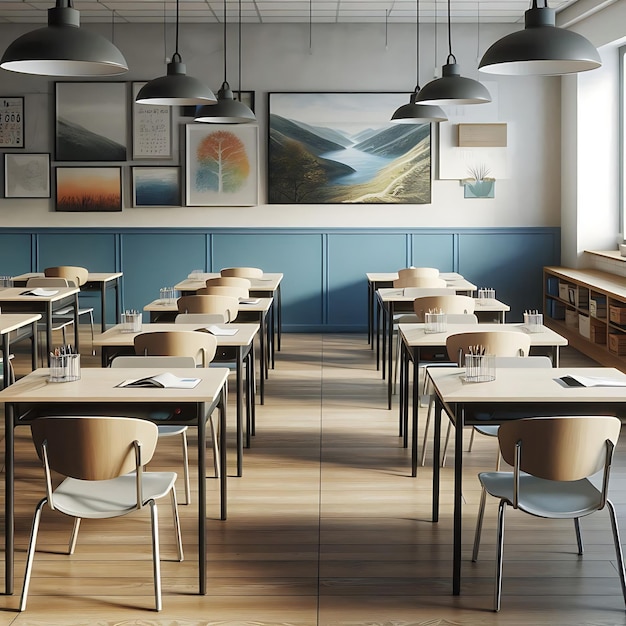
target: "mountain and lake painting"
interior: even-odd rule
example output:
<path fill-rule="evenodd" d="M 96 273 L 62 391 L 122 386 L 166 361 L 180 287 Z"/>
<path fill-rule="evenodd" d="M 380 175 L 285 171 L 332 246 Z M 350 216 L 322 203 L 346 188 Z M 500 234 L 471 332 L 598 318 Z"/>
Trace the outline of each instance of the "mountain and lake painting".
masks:
<path fill-rule="evenodd" d="M 406 102 L 409 95 L 397 93 L 269 93 L 269 182 L 268 186 L 269 202 L 278 204 L 295 203 L 310 204 L 343 203 L 426 204 L 431 202 L 431 169 L 430 124 L 394 124 L 389 121 L 393 111 Z"/>

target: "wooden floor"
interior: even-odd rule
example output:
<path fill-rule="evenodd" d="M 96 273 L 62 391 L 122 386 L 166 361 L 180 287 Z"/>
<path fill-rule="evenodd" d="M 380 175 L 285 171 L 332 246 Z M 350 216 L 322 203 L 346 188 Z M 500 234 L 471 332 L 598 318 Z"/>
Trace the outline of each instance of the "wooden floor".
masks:
<path fill-rule="evenodd" d="M 72 525 L 69 519 L 47 510 L 43 517 L 27 612 L 16 613 L 30 523 L 35 503 L 45 490 L 26 427 L 18 430 L 16 596 L 0 596 L 0 625 L 32 625 L 293 626 L 526 625 L 559 626 L 626 624 L 626 616 L 615 565 L 610 528 L 606 511 L 582 520 L 586 555 L 577 557 L 572 522 L 538 520 L 510 510 L 507 519 L 502 612 L 491 612 L 496 506 L 488 506 L 480 563 L 470 562 L 471 542 L 479 495 L 476 473 L 495 464 L 495 440 L 479 436 L 464 466 L 464 557 L 462 596 L 451 596 L 452 498 L 452 467 L 444 468 L 440 523 L 430 523 L 431 468 L 421 468 L 418 478 L 410 478 L 409 456 L 397 435 L 397 410 L 386 411 L 386 390 L 363 335 L 283 335 L 283 345 L 266 387 L 266 404 L 257 408 L 257 433 L 245 454 L 243 478 L 229 478 L 229 520 L 218 521 L 217 480 L 208 477 L 208 596 L 197 596 L 196 504 L 181 507 L 186 561 L 176 563 L 172 527 L 167 504 L 161 505 L 163 612 L 154 613 L 148 511 L 113 521 L 84 521 L 75 555 L 63 555 Z M 617 451 L 611 491 L 626 538 L 626 436 Z M 176 440 L 161 440 L 152 467 L 179 469 L 180 452 Z M 577 352 L 565 350 L 562 365 L 588 364 Z M 83 356 L 83 366 L 99 364 L 99 358 Z M 18 373 L 27 359 L 17 354 Z"/>

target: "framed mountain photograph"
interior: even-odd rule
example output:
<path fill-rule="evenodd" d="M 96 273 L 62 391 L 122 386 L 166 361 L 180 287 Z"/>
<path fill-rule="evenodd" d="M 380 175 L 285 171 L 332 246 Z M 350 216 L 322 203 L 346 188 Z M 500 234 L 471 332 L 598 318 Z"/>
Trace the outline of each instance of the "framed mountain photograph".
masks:
<path fill-rule="evenodd" d="M 395 124 L 390 122 L 391 114 L 409 99 L 406 93 L 368 93 L 269 93 L 268 202 L 279 204 L 373 203 L 390 204 L 426 204 L 431 202 L 431 124 Z"/>

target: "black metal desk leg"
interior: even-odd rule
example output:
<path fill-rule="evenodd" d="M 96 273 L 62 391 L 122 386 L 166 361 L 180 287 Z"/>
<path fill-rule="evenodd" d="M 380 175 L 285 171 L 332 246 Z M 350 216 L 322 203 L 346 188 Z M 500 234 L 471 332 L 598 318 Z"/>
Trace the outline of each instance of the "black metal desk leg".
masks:
<path fill-rule="evenodd" d="M 101 332 L 103 333 L 107 330 L 106 321 L 106 282 L 103 281 L 101 284 Z"/>
<path fill-rule="evenodd" d="M 419 400 L 419 360 L 418 355 L 414 353 L 413 356 L 413 377 L 412 400 L 412 476 L 417 477 L 418 453 L 418 422 Z M 405 433 L 405 439 L 407 436 L 406 431 Z M 405 428 L 405 431 L 408 427 L 408 424 Z"/>
<path fill-rule="evenodd" d="M 239 349 L 237 353 L 236 368 L 236 401 L 237 405 L 236 414 L 236 430 L 237 452 L 237 476 L 242 477 L 243 452 L 243 414 L 242 410 L 243 402 L 242 398 L 243 390 L 243 360 L 241 354 L 241 349 Z"/>
<path fill-rule="evenodd" d="M 461 577 L 462 535 L 462 468 L 463 446 L 464 412 L 462 408 L 457 413 L 455 421 L 455 464 L 454 473 L 455 477 L 454 492 L 454 535 L 453 558 L 453 595 L 460 595 Z M 434 459 L 439 463 L 439 458 Z"/>
<path fill-rule="evenodd" d="M 226 394 L 226 382 L 221 391 L 219 401 L 217 406 L 220 416 L 219 443 L 220 489 L 220 516 L 221 520 L 227 520 L 227 433 Z"/>
<path fill-rule="evenodd" d="M 14 419 L 14 409 L 13 405 L 9 404 L 5 406 L 5 592 L 8 596 L 13 594 L 14 565 L 14 427 L 13 423 Z"/>
<path fill-rule="evenodd" d="M 9 333 L 5 333 L 2 337 L 3 365 L 3 389 L 9 386 L 11 382 L 10 371 L 11 366 L 9 357 L 10 349 Z"/>
<path fill-rule="evenodd" d="M 441 465 L 439 461 L 441 452 L 441 419 L 442 405 L 438 396 L 436 396 L 434 409 L 435 413 L 434 420 L 433 460 L 432 517 L 432 522 L 438 522 L 439 516 L 440 482 Z"/>
<path fill-rule="evenodd" d="M 206 408 L 202 403 L 197 417 L 198 421 L 197 427 L 198 433 L 198 540 L 199 592 L 202 595 L 206 595 L 207 591 L 206 586 L 206 439 L 206 420 L 208 416 L 205 414 Z"/>
<path fill-rule="evenodd" d="M 276 291 L 277 303 L 276 317 L 277 327 L 277 350 L 280 351 L 281 349 L 282 323 L 282 302 L 281 287 L 279 283 Z"/>

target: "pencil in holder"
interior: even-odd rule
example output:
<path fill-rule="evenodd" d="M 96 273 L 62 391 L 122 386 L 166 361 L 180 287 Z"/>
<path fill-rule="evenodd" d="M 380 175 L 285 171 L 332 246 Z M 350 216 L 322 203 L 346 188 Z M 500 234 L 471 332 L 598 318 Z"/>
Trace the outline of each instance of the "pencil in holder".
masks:
<path fill-rule="evenodd" d="M 495 355 L 491 354 L 465 354 L 465 382 L 487 382 L 495 380 L 496 376 Z"/>
<path fill-rule="evenodd" d="M 122 332 L 129 333 L 141 332 L 142 322 L 142 316 L 141 312 L 135 311 L 127 311 L 122 314 Z"/>
<path fill-rule="evenodd" d="M 80 354 L 72 353 L 70 354 L 50 354 L 50 371 L 49 382 L 55 383 L 64 382 L 78 381 L 81 377 Z"/>

